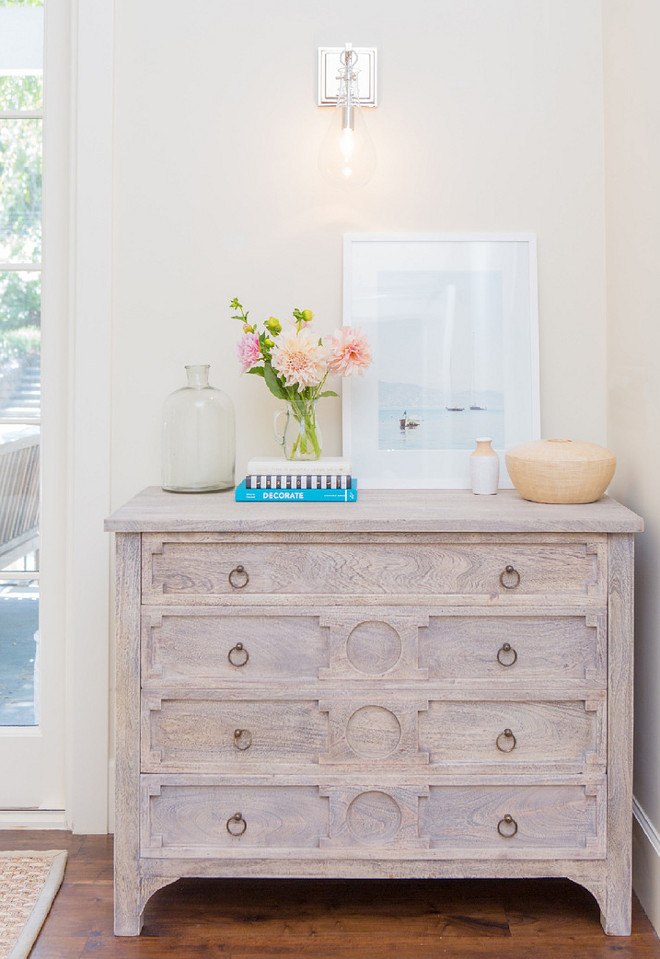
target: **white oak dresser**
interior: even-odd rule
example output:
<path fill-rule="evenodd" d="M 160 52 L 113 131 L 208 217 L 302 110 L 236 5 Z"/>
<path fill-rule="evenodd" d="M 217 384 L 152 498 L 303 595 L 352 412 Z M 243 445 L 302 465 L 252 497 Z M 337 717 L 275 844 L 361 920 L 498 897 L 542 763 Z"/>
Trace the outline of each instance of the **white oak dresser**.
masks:
<path fill-rule="evenodd" d="M 235 504 L 232 493 L 181 496 L 150 487 L 112 515 L 105 526 L 116 533 L 117 627 L 115 930 L 117 935 L 138 935 L 145 903 L 156 890 L 182 876 L 303 877 L 567 877 L 590 890 L 599 903 L 606 933 L 629 935 L 631 890 L 633 535 L 644 527 L 639 517 L 608 497 L 587 506 L 546 506 L 524 502 L 514 491 L 479 497 L 467 492 L 361 492 L 357 504 Z"/>

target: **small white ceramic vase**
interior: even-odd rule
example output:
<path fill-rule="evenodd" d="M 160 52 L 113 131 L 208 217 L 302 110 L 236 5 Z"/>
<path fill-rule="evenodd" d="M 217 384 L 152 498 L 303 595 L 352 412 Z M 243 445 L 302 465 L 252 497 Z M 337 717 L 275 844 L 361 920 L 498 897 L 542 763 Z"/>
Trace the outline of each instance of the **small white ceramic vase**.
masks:
<path fill-rule="evenodd" d="M 471 487 L 474 494 L 493 494 L 497 493 L 499 477 L 499 458 L 491 446 L 492 438 L 476 438 L 476 447 L 470 457 L 470 467 Z"/>

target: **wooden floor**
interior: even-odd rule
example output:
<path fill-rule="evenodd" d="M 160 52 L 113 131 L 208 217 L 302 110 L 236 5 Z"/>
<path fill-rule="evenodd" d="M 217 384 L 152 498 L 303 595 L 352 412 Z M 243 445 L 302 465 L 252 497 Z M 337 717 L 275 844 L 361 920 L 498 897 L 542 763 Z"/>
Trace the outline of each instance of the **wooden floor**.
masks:
<path fill-rule="evenodd" d="M 636 898 L 633 905 L 633 930 L 630 938 L 606 937 L 600 928 L 598 907 L 588 892 L 566 880 L 363 881 L 255 880 L 182 880 L 158 892 L 147 905 L 143 934 L 138 938 L 114 938 L 112 932 L 112 837 L 77 836 L 55 831 L 0 831 L 0 849 L 68 848 L 69 858 L 63 884 L 31 955 L 32 959 L 53 959 L 158 957 L 164 959 L 257 959 L 261 957 L 346 957 L 350 959 L 429 959 L 439 957 L 484 957 L 514 959 L 586 959 L 660 958 L 660 943 Z"/>

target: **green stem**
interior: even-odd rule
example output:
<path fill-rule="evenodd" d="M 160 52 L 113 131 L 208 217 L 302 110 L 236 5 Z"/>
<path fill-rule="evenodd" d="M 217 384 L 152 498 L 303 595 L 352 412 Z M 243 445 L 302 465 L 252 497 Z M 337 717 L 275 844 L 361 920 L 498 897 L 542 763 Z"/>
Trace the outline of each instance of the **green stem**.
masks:
<path fill-rule="evenodd" d="M 318 440 L 314 400 L 310 399 L 304 399 L 299 396 L 290 403 L 291 412 L 298 426 L 297 434 L 288 459 L 294 459 L 297 453 L 303 456 L 307 455 L 313 450 L 314 458 L 319 458 L 321 454 L 321 447 Z"/>

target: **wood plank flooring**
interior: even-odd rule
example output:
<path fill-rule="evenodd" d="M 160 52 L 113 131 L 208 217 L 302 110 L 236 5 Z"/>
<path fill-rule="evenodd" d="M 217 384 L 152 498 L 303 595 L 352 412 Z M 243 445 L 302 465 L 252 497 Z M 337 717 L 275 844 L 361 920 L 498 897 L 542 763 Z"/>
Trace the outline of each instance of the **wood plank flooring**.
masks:
<path fill-rule="evenodd" d="M 203 959 L 258 959 L 262 957 L 312 957 L 316 959 L 426 959 L 446 957 L 461 959 L 631 959 L 660 959 L 660 943 L 636 898 L 633 905 L 633 930 L 630 938 L 606 937 L 600 928 L 598 907 L 589 893 L 566 880 L 365 881 L 255 880 L 182 880 L 158 892 L 147 905 L 143 934 L 138 938 L 115 938 L 112 933 L 112 837 L 76 836 L 61 831 L 0 831 L 0 849 L 68 848 L 69 858 L 63 884 L 32 953 L 31 959 Z"/>

